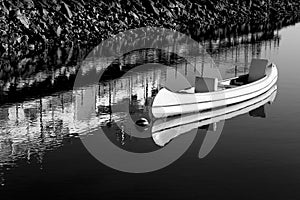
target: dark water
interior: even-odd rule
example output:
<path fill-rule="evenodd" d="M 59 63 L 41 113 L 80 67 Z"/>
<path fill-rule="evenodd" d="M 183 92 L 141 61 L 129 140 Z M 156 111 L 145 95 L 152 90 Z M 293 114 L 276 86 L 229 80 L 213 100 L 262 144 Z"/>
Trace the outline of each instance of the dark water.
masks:
<path fill-rule="evenodd" d="M 116 74 L 114 79 L 103 80 L 100 84 L 92 84 L 75 89 L 64 87 L 68 83 L 73 81 L 77 70 L 73 67 L 66 67 L 35 73 L 25 78 L 19 77 L 13 80 L 2 79 L 1 86 L 3 104 L 0 108 L 0 199 L 11 199 L 22 197 L 45 199 L 52 198 L 76 198 L 80 199 L 93 198 L 101 199 L 114 198 L 184 199 L 217 198 L 257 198 L 294 199 L 299 196 L 300 174 L 299 146 L 300 140 L 298 133 L 300 129 L 299 119 L 300 115 L 299 106 L 300 100 L 298 71 L 300 39 L 300 23 L 271 33 L 266 37 L 263 32 L 226 38 L 221 40 L 208 40 L 203 46 L 205 51 L 193 52 L 193 48 L 179 44 L 179 48 L 192 54 L 187 60 L 194 66 L 188 66 L 184 60 L 170 61 L 171 55 L 160 56 L 153 50 L 133 52 L 129 60 L 124 59 L 125 67 L 133 63 L 137 64 L 140 58 L 145 57 L 152 62 L 163 61 L 171 66 L 163 67 L 153 64 Z M 148 116 L 146 111 L 158 89 L 172 79 L 180 78 L 180 74 L 193 78 L 197 70 L 200 76 L 213 76 L 218 70 L 222 78 L 228 78 L 247 73 L 251 58 L 266 58 L 275 63 L 279 70 L 278 90 L 275 103 L 265 106 L 266 118 L 253 117 L 246 113 L 226 121 L 219 141 L 208 155 L 201 159 L 197 156 L 205 135 L 205 130 L 199 130 L 193 144 L 177 161 L 163 169 L 151 173 L 133 174 L 116 171 L 100 163 L 87 151 L 81 141 L 90 136 L 102 126 L 108 138 L 116 145 L 131 152 L 148 152 L 162 149 L 150 138 L 143 140 L 126 133 L 128 121 Z M 83 62 L 83 74 L 89 74 L 100 71 L 109 63 L 113 61 L 110 57 L 99 57 Z M 173 140 L 178 142 L 185 137 L 184 135 Z M 20 97 L 25 93 L 29 95 L 24 98 Z M 130 116 L 126 110 L 127 106 L 131 114 Z M 46 94 L 50 90 L 52 94 Z"/>

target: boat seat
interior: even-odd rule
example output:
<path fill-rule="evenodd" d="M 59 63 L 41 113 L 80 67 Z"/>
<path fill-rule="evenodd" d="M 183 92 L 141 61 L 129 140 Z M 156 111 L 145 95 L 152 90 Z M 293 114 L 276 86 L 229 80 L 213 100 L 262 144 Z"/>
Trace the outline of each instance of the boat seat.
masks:
<path fill-rule="evenodd" d="M 230 85 L 236 86 L 240 86 L 244 85 L 248 83 L 248 78 L 249 74 L 245 74 L 247 75 L 242 75 L 237 78 L 230 81 Z"/>
<path fill-rule="evenodd" d="M 264 59 L 252 59 L 249 71 L 248 81 L 246 82 L 251 83 L 260 79 L 264 77 L 266 73 L 266 69 L 268 64 L 268 60 Z"/>
<path fill-rule="evenodd" d="M 196 77 L 195 84 L 195 93 L 199 93 L 210 92 L 217 91 L 218 87 L 218 79 L 216 78 L 199 77 Z"/>
<path fill-rule="evenodd" d="M 238 85 L 226 85 L 220 84 L 217 86 L 221 89 L 228 89 L 238 87 Z"/>

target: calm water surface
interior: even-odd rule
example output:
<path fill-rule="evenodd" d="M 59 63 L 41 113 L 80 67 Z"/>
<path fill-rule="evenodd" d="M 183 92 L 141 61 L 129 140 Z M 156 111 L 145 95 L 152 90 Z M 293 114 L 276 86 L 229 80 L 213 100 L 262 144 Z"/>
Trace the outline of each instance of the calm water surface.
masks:
<path fill-rule="evenodd" d="M 57 91 L 52 95 L 36 96 L 21 100 L 10 98 L 0 108 L 0 190 L 1 198 L 6 199 L 21 197 L 40 198 L 86 198 L 90 197 L 105 198 L 126 198 L 140 199 L 140 197 L 173 199 L 216 198 L 232 197 L 245 198 L 280 198 L 295 199 L 300 193 L 298 189 L 300 185 L 300 153 L 299 148 L 300 114 L 299 69 L 300 23 L 274 32 L 273 38 L 261 40 L 252 37 L 261 37 L 260 33 L 252 35 L 242 35 L 235 40 L 231 38 L 221 41 L 209 41 L 203 45 L 203 51 L 193 52 L 192 47 L 182 45 L 178 47 L 191 54 L 187 61 L 194 64 L 187 64 L 186 60 L 170 61 L 171 55 L 159 56 L 163 53 L 149 50 L 136 52 L 122 61 L 125 66 L 138 63 L 141 58 L 146 57 L 150 63 L 163 60 L 171 66 L 162 67 L 154 64 L 125 71 L 117 78 L 104 80 L 97 84 L 92 84 L 71 90 Z M 160 87 L 172 80 L 179 80 L 182 74 L 192 81 L 195 75 L 212 76 L 218 70 L 222 79 L 246 73 L 252 58 L 266 58 L 275 63 L 279 70 L 278 90 L 275 103 L 265 106 L 266 118 L 252 117 L 247 113 L 226 121 L 221 137 L 211 152 L 201 160 L 197 157 L 205 135 L 205 130 L 199 130 L 194 142 L 184 155 L 171 165 L 159 171 L 143 174 L 128 174 L 111 169 L 97 161 L 85 148 L 81 141 L 103 126 L 108 138 L 119 147 L 134 152 L 146 152 L 162 149 L 151 138 L 144 140 L 131 136 L 126 124 L 129 120 L 147 117 L 147 108 Z M 35 89 L 39 82 L 63 83 L 75 74 L 76 70 L 72 66 L 34 75 L 31 79 L 21 79 L 14 87 L 20 90 L 25 87 Z M 101 71 L 106 64 L 113 62 L 109 56 L 84 61 L 82 75 Z M 10 92 L 14 81 L 6 82 L 1 81 L 2 92 Z M 125 110 L 126 105 L 130 109 L 131 116 Z M 123 130 L 118 127 L 116 123 L 122 124 Z M 227 43 L 233 40 L 231 45 L 221 45 Z M 180 136 L 173 140 L 181 140 Z"/>

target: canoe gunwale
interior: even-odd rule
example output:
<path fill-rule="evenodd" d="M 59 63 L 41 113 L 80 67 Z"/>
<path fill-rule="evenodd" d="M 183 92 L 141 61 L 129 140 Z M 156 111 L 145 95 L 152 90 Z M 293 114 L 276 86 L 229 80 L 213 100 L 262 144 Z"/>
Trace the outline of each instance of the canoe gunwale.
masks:
<path fill-rule="evenodd" d="M 235 96 L 226 98 L 224 99 L 219 99 L 211 101 L 211 100 L 206 101 L 202 101 L 190 103 L 180 104 L 167 105 L 163 106 L 151 106 L 154 108 L 171 107 L 174 106 L 186 105 L 190 105 L 202 103 L 214 102 L 228 100 L 228 99 L 232 99 L 248 95 L 252 93 L 257 92 L 264 89 L 269 87 L 270 85 L 274 85 L 273 81 L 279 77 L 277 76 L 272 79 L 271 83 L 264 87 L 260 89 L 253 91 L 249 92 L 245 94 Z M 233 88 L 231 89 L 235 89 L 237 88 Z M 224 90 L 223 91 L 224 93 Z"/>

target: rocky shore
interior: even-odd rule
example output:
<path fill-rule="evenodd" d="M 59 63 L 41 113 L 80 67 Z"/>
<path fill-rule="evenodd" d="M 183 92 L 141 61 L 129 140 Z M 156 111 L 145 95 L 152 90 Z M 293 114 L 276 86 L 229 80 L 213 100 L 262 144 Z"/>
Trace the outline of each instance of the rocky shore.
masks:
<path fill-rule="evenodd" d="M 170 28 L 196 37 L 201 36 L 206 30 L 214 30 L 223 26 L 232 26 L 245 23 L 263 23 L 267 21 L 279 21 L 286 16 L 297 16 L 300 10 L 300 0 L 242 0 L 162 0 L 158 1 L 150 0 L 103 0 L 105 1 L 91 0 L 87 1 L 81 0 L 0 0 L 0 56 L 3 58 L 15 59 L 32 52 L 40 51 L 53 45 L 69 46 L 75 44 L 91 47 L 93 47 L 103 40 L 124 30 L 147 26 L 152 26 Z"/>

